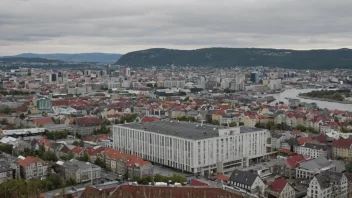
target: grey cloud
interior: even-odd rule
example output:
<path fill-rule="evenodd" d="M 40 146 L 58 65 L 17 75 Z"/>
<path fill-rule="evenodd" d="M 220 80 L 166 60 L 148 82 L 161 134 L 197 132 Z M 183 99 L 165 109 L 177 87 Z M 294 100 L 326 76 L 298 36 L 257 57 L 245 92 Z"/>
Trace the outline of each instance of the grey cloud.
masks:
<path fill-rule="evenodd" d="M 217 0 L 188 0 L 173 1 L 151 0 L 40 0 L 2 0 L 0 8 L 0 55 L 4 55 L 25 52 L 29 49 L 33 52 L 81 52 L 93 51 L 118 52 L 124 53 L 133 50 L 155 47 L 169 47 L 190 49 L 192 48 L 218 46 L 231 47 L 272 47 L 306 49 L 311 48 L 336 48 L 352 46 L 352 16 L 350 12 L 352 4 L 349 0 L 264 0 Z"/>

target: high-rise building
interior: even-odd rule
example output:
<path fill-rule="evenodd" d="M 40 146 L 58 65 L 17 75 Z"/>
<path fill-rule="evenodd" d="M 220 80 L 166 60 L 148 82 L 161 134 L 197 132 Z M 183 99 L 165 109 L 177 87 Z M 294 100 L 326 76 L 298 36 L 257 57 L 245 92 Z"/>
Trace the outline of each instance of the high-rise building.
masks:
<path fill-rule="evenodd" d="M 256 72 L 251 72 L 250 78 L 251 82 L 256 84 L 259 83 L 259 73 L 255 71 Z"/>
<path fill-rule="evenodd" d="M 109 75 L 111 74 L 111 67 L 112 66 L 108 65 L 106 67 L 106 74 Z"/>
<path fill-rule="evenodd" d="M 51 75 L 51 82 L 56 82 L 57 80 L 57 75 L 58 74 L 54 73 L 52 74 Z"/>
<path fill-rule="evenodd" d="M 229 173 L 238 167 L 248 167 L 250 160 L 259 160 L 263 158 L 267 155 L 267 151 L 271 145 L 267 145 L 267 138 L 271 138 L 268 130 L 249 127 L 223 127 L 212 125 L 207 125 L 184 122 L 173 122 L 159 121 L 161 122 L 143 123 L 132 123 L 121 125 L 113 125 L 113 148 L 125 153 L 135 155 L 144 159 L 160 164 L 189 172 L 202 174 L 203 175 L 208 175 L 216 169 L 218 172 Z"/>
<path fill-rule="evenodd" d="M 130 68 L 126 68 L 126 74 L 124 74 L 128 77 L 131 76 L 131 69 Z"/>

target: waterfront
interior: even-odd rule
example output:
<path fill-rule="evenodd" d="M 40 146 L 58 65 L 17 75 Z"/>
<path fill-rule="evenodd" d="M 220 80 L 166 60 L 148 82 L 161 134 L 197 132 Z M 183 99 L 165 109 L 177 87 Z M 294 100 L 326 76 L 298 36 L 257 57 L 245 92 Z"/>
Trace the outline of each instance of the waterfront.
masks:
<path fill-rule="evenodd" d="M 287 104 L 288 104 L 288 100 L 285 98 L 295 98 L 299 99 L 303 102 L 312 103 L 314 102 L 315 103 L 320 107 L 318 108 L 326 108 L 330 110 L 338 109 L 339 110 L 343 110 L 352 111 L 352 104 L 344 104 L 336 102 L 321 101 L 319 100 L 306 99 L 298 97 L 298 94 L 301 93 L 305 93 L 310 92 L 318 89 L 288 89 L 281 93 L 275 94 L 269 94 L 269 95 L 274 97 L 277 100 L 270 104 L 274 104 L 278 102 L 283 102 Z"/>

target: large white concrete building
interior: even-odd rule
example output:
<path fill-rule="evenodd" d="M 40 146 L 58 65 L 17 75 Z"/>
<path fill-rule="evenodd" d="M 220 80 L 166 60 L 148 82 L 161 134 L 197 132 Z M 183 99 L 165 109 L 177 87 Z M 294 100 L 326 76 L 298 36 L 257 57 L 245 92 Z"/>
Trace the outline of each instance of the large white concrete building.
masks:
<path fill-rule="evenodd" d="M 269 131 L 261 129 L 248 127 L 237 127 L 229 128 L 212 125 L 204 125 L 195 123 L 160 121 L 162 122 L 144 123 L 132 123 L 121 125 L 115 125 L 113 128 L 113 148 L 125 153 L 135 155 L 156 163 L 194 173 L 198 173 L 206 175 L 214 171 L 227 173 L 232 171 L 237 167 L 247 167 L 252 160 L 257 160 L 267 155 L 268 139 L 270 136 Z"/>

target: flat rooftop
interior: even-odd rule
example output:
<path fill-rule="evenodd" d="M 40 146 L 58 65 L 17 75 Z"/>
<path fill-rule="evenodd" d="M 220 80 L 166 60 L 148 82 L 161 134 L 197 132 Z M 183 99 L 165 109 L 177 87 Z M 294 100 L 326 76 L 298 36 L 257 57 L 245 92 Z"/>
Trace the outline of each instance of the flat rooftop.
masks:
<path fill-rule="evenodd" d="M 127 127 L 134 129 L 142 130 L 167 135 L 190 139 L 204 139 L 216 137 L 219 137 L 219 129 L 225 129 L 228 127 L 223 126 L 202 124 L 197 123 L 170 121 L 159 121 L 161 122 L 139 123 L 129 123 L 121 125 Z M 251 132 L 261 131 L 262 129 L 252 127 L 248 127 L 240 126 L 240 133 L 244 133 Z M 231 128 L 237 128 L 236 126 Z"/>

